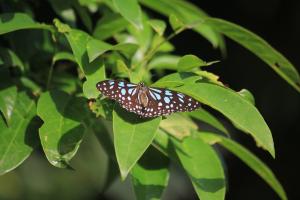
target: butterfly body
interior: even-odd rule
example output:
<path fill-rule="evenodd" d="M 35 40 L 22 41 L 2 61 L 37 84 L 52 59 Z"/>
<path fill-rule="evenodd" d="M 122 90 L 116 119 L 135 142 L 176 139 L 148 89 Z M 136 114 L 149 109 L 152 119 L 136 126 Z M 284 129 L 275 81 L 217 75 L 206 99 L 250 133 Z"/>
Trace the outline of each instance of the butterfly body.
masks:
<path fill-rule="evenodd" d="M 124 108 L 129 112 L 133 112 L 143 117 L 154 117 L 168 115 L 174 112 L 179 112 L 192 111 L 200 107 L 200 103 L 191 97 L 184 94 L 173 91 L 167 89 L 157 88 L 153 88 L 145 86 L 144 83 L 135 84 L 120 80 L 106 80 L 100 82 L 96 84 L 97 89 L 105 96 L 111 99 L 115 100 Z"/>

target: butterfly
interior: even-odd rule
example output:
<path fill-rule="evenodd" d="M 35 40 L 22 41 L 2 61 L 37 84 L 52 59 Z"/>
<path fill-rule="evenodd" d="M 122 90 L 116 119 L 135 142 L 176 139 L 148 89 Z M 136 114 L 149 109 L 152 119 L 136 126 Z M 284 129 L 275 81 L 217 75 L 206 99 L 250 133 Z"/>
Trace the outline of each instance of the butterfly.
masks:
<path fill-rule="evenodd" d="M 147 87 L 143 82 L 136 84 L 131 83 L 121 80 L 106 80 L 97 83 L 96 86 L 97 88 L 102 94 L 110 99 L 115 100 L 124 108 L 128 111 L 136 114 L 142 117 L 152 117 L 163 116 L 168 115 L 175 112 L 179 112 L 192 111 L 200 107 L 200 103 L 193 98 L 185 94 L 166 89 L 158 88 Z"/>

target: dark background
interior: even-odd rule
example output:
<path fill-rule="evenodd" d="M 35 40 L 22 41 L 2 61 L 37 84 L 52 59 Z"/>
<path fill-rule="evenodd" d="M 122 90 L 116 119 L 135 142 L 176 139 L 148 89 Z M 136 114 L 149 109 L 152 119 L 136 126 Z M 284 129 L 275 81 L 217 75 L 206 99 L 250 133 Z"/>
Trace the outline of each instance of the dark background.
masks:
<path fill-rule="evenodd" d="M 237 131 L 224 117 L 216 113 L 228 127 L 235 140 L 241 143 L 263 160 L 273 171 L 287 192 L 289 199 L 294 200 L 300 199 L 299 189 L 300 169 L 298 150 L 299 143 L 300 101 L 300 95 L 268 66 L 247 50 L 230 40 L 226 38 L 227 52 L 227 58 L 222 58 L 219 51 L 212 48 L 210 43 L 193 31 L 186 31 L 172 40 L 176 47 L 175 53 L 179 55 L 194 54 L 207 61 L 214 60 L 221 60 L 221 62 L 206 69 L 218 74 L 222 82 L 237 91 L 246 88 L 252 92 L 255 98 L 257 107 L 265 119 L 273 134 L 276 152 L 276 160 L 272 159 L 270 155 L 256 146 L 252 138 L 245 134 Z M 57 169 L 51 166 L 43 156 L 43 152 L 36 152 L 21 166 L 16 170 L 0 178 L 0 199 L 17 199 L 21 196 L 25 199 L 69 199 L 74 196 L 68 194 L 76 194 L 78 199 L 126 199 L 131 199 L 132 195 L 128 194 L 131 190 L 129 182 L 121 183 L 117 180 L 106 194 L 100 194 L 100 189 L 103 184 L 100 180 L 104 180 L 105 172 L 104 163 L 108 161 L 94 138 L 87 138 L 88 142 L 84 143 L 79 151 L 79 155 L 74 158 L 73 165 L 77 170 L 73 172 Z M 289 59 L 300 72 L 300 0 L 229 0 L 225 1 L 217 0 L 194 0 L 193 2 L 213 17 L 218 17 L 238 24 L 261 36 L 275 48 Z M 271 188 L 257 175 L 238 159 L 220 149 L 225 160 L 228 178 L 228 187 L 227 200 L 274 200 L 278 198 Z M 170 186 L 164 194 L 165 199 L 198 199 L 186 177 L 181 174 L 176 166 L 172 166 L 172 173 L 170 181 Z M 34 4 L 37 20 L 50 23 L 55 16 L 46 0 L 44 4 Z M 93 163 L 90 167 L 85 163 Z"/>
<path fill-rule="evenodd" d="M 236 139 L 265 161 L 275 174 L 286 190 L 289 199 L 300 199 L 299 185 L 299 145 L 300 99 L 300 95 L 290 86 L 257 57 L 233 41 L 226 39 L 227 49 L 227 57 L 220 63 L 215 66 L 207 69 L 220 75 L 222 81 L 235 90 L 246 88 L 252 92 L 255 98 L 257 107 L 264 117 L 272 132 L 275 144 L 276 154 L 276 159 L 274 160 L 265 152 L 257 148 L 251 138 L 244 134 L 234 134 Z M 230 0 L 226 1 L 212 0 L 206 0 L 200 1 L 194 0 L 193 2 L 213 17 L 221 18 L 238 24 L 250 30 L 259 35 L 267 41 L 276 49 L 289 59 L 300 72 L 300 1 L 294 0 Z M 235 157 L 226 154 L 226 160 L 229 177 L 229 192 L 226 199 L 242 200 L 263 199 L 278 199 L 275 193 L 251 170 Z M 214 51 L 209 43 L 203 39 L 199 38 L 197 34 L 192 32 L 186 32 L 173 40 L 177 48 L 178 54 L 195 54 L 206 60 L 214 60 L 220 56 L 218 51 Z M 232 133 L 237 130 L 231 130 Z"/>

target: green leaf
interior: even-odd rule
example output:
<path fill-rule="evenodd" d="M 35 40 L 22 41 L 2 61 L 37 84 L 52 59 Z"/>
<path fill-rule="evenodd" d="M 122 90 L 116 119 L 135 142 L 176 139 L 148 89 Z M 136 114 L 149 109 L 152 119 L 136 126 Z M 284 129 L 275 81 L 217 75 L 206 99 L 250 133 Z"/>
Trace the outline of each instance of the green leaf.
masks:
<path fill-rule="evenodd" d="M 18 94 L 17 101 L 16 101 L 10 121 L 10 125 L 8 128 L 0 116 L 0 128 L 1 132 L 0 137 L 0 175 L 8 172 L 12 170 L 21 164 L 31 153 L 33 149 L 36 145 L 36 141 L 34 137 L 35 131 L 31 128 L 33 124 L 33 119 L 36 113 L 36 109 L 35 102 L 28 97 L 25 92 L 23 92 Z"/>
<path fill-rule="evenodd" d="M 288 59 L 287 59 L 264 40 L 260 37 L 244 28 L 241 27 L 235 24 L 221 19 L 213 18 L 206 19 L 204 24 L 206 24 L 235 41 L 249 50 L 261 59 L 273 69 L 277 73 L 284 79 L 300 93 L 300 78 L 299 74 L 296 69 Z"/>
<path fill-rule="evenodd" d="M 221 200 L 225 199 L 225 177 L 223 169 L 222 164 L 217 154 L 211 146 L 205 143 L 199 138 L 187 137 L 184 141 L 180 143 L 173 139 L 175 150 L 178 156 L 180 161 L 191 180 L 194 187 L 199 198 L 203 200 Z"/>
<path fill-rule="evenodd" d="M 77 2 L 79 1 L 73 1 L 73 6 L 76 11 L 82 22 L 89 31 L 93 31 L 92 30 L 93 23 L 91 17 L 89 14 L 88 10 L 87 10 L 82 6 Z"/>
<path fill-rule="evenodd" d="M 122 179 L 125 179 L 129 172 L 151 143 L 154 137 L 161 119 L 162 118 L 147 119 L 143 119 L 132 113 L 127 112 L 116 104 L 115 109 L 113 113 L 113 120 L 114 142 L 116 155 L 120 170 Z"/>
<path fill-rule="evenodd" d="M 106 79 L 105 68 L 105 66 L 102 61 L 96 60 L 94 62 L 98 61 L 102 63 L 99 63 L 98 66 L 102 66 L 99 68 L 93 73 L 86 75 L 86 80 L 83 85 L 83 92 L 85 97 L 89 99 L 96 98 L 98 97 L 100 93 L 99 92 L 96 87 L 96 85 L 98 82 Z"/>
<path fill-rule="evenodd" d="M 103 17 L 98 21 L 94 31 L 93 34 L 94 37 L 101 40 L 104 40 L 112 36 L 117 33 L 122 31 L 126 29 L 129 24 L 125 19 L 118 14 L 114 13 L 109 13 Z"/>
<path fill-rule="evenodd" d="M 138 28 L 141 29 L 143 28 L 142 19 L 142 12 L 137 0 L 113 0 L 113 2 L 116 8 L 123 17 L 132 24 Z"/>
<path fill-rule="evenodd" d="M 0 31 L 0 35 L 18 30 L 27 29 L 43 29 L 47 30 L 54 31 L 53 27 L 49 25 L 37 23 L 30 17 L 26 14 L 22 13 L 5 13 L 0 15 L 0 27 L 1 27 Z"/>
<path fill-rule="evenodd" d="M 184 23 L 179 19 L 178 19 L 176 15 L 172 14 L 169 16 L 169 22 L 173 30 L 174 31 L 175 31 L 181 28 L 182 27 L 184 27 Z"/>
<path fill-rule="evenodd" d="M 197 67 L 206 66 L 206 62 L 196 56 L 192 55 L 186 55 L 182 57 L 181 57 L 179 61 L 178 60 L 177 68 L 179 72 L 188 71 L 192 69 Z"/>
<path fill-rule="evenodd" d="M 202 108 L 201 108 L 197 110 L 192 112 L 189 112 L 186 114 L 194 118 L 202 121 L 208 124 L 221 131 L 227 135 L 229 136 L 229 133 L 222 123 L 215 117 L 207 111 Z"/>
<path fill-rule="evenodd" d="M 0 58 L 2 58 L 4 66 L 9 67 L 13 66 L 13 67 L 17 66 L 23 73 L 25 68 L 25 67 L 23 63 L 19 57 L 11 50 L 7 48 L 0 48 Z"/>
<path fill-rule="evenodd" d="M 252 104 L 255 105 L 255 99 L 253 95 L 250 91 L 246 89 L 243 89 L 238 92 L 238 93 Z"/>
<path fill-rule="evenodd" d="M 195 81 L 196 81 L 202 78 L 203 77 L 197 76 L 193 73 L 174 73 L 163 77 L 151 85 L 151 86 L 155 87 L 159 87 L 166 88 L 166 87 L 171 88 L 181 86 L 186 83 L 195 83 Z"/>
<path fill-rule="evenodd" d="M 160 200 L 164 189 L 167 187 L 169 176 L 168 166 L 169 164 L 168 159 L 155 149 L 153 147 L 149 147 L 148 149 L 138 163 L 134 167 L 131 173 L 134 189 L 136 196 L 137 200 Z"/>
<path fill-rule="evenodd" d="M 75 58 L 74 58 L 73 54 L 72 54 L 68 52 L 63 51 L 55 53 L 52 59 L 52 63 L 54 63 L 61 60 L 67 60 L 72 62 L 76 62 Z"/>
<path fill-rule="evenodd" d="M 85 131 L 85 126 L 83 121 L 87 114 L 86 107 L 85 109 L 86 102 L 83 98 L 75 97 L 71 96 L 64 92 L 60 91 L 49 91 L 51 92 L 46 92 L 41 95 L 38 101 L 37 112 L 39 117 L 42 119 L 44 123 L 39 130 L 40 138 L 42 146 L 47 158 L 51 164 L 57 167 L 64 168 L 68 167 L 70 161 L 76 153 L 78 149 L 81 142 L 82 137 Z"/>
<path fill-rule="evenodd" d="M 249 133 L 255 140 L 258 146 L 263 148 L 267 150 L 275 158 L 275 153 L 273 140 L 271 132 L 269 128 L 261 115 L 257 109 L 250 103 L 238 94 L 226 88 L 215 85 L 208 83 L 202 82 L 204 83 L 191 84 L 187 84 L 179 88 L 174 89 L 181 92 L 193 97 L 197 100 L 219 111 L 231 120 L 235 124 L 247 133 Z"/>
<path fill-rule="evenodd" d="M 209 25 L 203 23 L 202 21 L 209 16 L 203 11 L 191 3 L 186 1 L 178 0 L 167 0 L 169 1 L 161 0 L 139 0 L 142 4 L 168 17 L 172 15 L 176 16 L 177 19 L 182 22 L 186 25 L 190 26 L 192 23 L 192 29 L 204 37 L 213 44 L 214 47 L 221 47 L 221 49 L 224 49 L 224 42 L 222 36 L 217 32 Z"/>
<path fill-rule="evenodd" d="M 208 133 L 204 132 L 200 132 L 199 137 L 203 139 L 206 142 L 212 144 L 217 143 L 219 144 L 228 150 L 240 159 L 254 171 L 264 180 L 265 180 L 268 185 L 284 200 L 287 200 L 287 197 L 283 188 L 271 170 L 258 158 L 244 147 L 234 141 L 221 136 L 216 134 Z"/>
<path fill-rule="evenodd" d="M 179 56 L 171 55 L 161 55 L 156 57 L 155 57 L 149 62 L 148 67 L 150 69 L 162 69 L 177 70 L 177 64 L 180 58 Z"/>
<path fill-rule="evenodd" d="M 9 86 L 11 87 L 4 88 L 0 90 L 0 110 L 2 113 L 5 119 L 7 124 L 10 125 L 11 123 L 11 119 L 16 101 L 17 101 L 17 88 L 14 86 Z"/>
<path fill-rule="evenodd" d="M 160 128 L 167 132 L 173 136 L 179 139 L 183 139 L 185 137 L 189 136 L 193 130 L 197 130 L 197 128 L 198 128 L 196 124 L 188 118 L 180 114 L 176 113 L 173 114 L 167 117 L 167 119 L 161 121 L 160 126 Z"/>
<path fill-rule="evenodd" d="M 102 40 L 91 39 L 87 44 L 87 51 L 89 59 L 90 63 L 91 62 L 101 55 L 108 51 L 114 50 L 115 51 L 120 51 L 129 58 L 134 54 L 138 47 L 138 45 L 131 43 L 123 43 L 115 45 L 111 45 L 108 43 L 101 41 Z"/>
<path fill-rule="evenodd" d="M 166 28 L 166 25 L 164 21 L 155 19 L 151 19 L 153 20 L 149 20 L 148 22 L 153 29 L 157 32 L 159 36 L 162 36 L 163 35 Z"/>

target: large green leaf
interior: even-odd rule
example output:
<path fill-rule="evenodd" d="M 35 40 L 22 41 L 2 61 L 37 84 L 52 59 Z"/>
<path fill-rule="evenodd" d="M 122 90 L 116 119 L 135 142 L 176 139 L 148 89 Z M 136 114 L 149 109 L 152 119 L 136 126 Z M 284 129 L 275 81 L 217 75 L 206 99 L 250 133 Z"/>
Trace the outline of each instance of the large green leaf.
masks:
<path fill-rule="evenodd" d="M 93 33 L 93 36 L 98 39 L 102 40 L 106 39 L 123 30 L 126 29 L 129 24 L 123 17 L 118 14 L 114 13 L 110 13 L 106 15 L 97 22 L 95 29 Z"/>
<path fill-rule="evenodd" d="M 189 2 L 181 0 L 139 0 L 142 4 L 168 17 L 171 15 L 175 16 L 186 25 L 190 26 L 198 33 L 202 35 L 213 44 L 214 47 L 219 47 L 224 48 L 224 42 L 222 36 L 207 24 L 203 24 L 202 21 L 207 17 L 206 13 Z"/>
<path fill-rule="evenodd" d="M 83 92 L 85 96 L 86 97 L 90 99 L 92 98 L 96 98 L 99 96 L 99 92 L 96 87 L 96 84 L 100 81 L 104 80 L 106 77 L 105 70 L 105 66 L 103 63 L 101 67 L 99 68 L 94 72 L 92 74 L 86 75 L 86 80 L 83 85 Z"/>
<path fill-rule="evenodd" d="M 275 153 L 273 140 L 271 132 L 269 128 L 261 115 L 257 109 L 246 99 L 239 94 L 231 90 L 231 89 L 210 83 L 205 80 L 200 76 L 196 76 L 192 73 L 175 73 L 170 75 L 163 78 L 157 82 L 160 86 L 164 87 L 168 86 L 168 83 L 172 81 L 177 82 L 183 81 L 184 85 L 173 89 L 175 90 L 184 93 L 209 106 L 217 110 L 223 114 L 231 120 L 236 126 L 252 136 L 255 140 L 258 146 L 263 148 L 267 150 L 275 158 Z M 167 82 L 163 81 L 167 79 Z"/>
<path fill-rule="evenodd" d="M 115 45 L 112 45 L 108 43 L 104 42 L 100 40 L 95 39 L 91 39 L 87 44 L 87 51 L 89 59 L 90 62 L 94 60 L 101 55 L 108 51 L 114 50 L 119 51 L 120 51 L 129 58 L 134 54 L 138 47 L 138 45 L 131 43 L 123 43 Z"/>
<path fill-rule="evenodd" d="M 179 60 L 177 65 L 178 71 L 182 72 L 191 70 L 192 69 L 198 67 L 207 65 L 205 64 L 207 63 L 198 57 L 194 55 L 186 55 L 182 57 Z"/>
<path fill-rule="evenodd" d="M 9 86 L 11 87 L 4 88 L 0 90 L 0 110 L 2 113 L 5 119 L 7 124 L 10 125 L 11 119 L 13 112 L 14 107 L 17 100 L 17 88 L 14 86 Z"/>
<path fill-rule="evenodd" d="M 182 142 L 179 142 L 173 139 L 174 147 L 179 159 L 185 170 L 189 176 L 198 195 L 200 199 L 205 200 L 221 200 L 225 199 L 225 177 L 222 164 L 217 154 L 211 146 L 205 143 L 200 138 L 188 137 Z"/>
<path fill-rule="evenodd" d="M 297 71 L 290 61 L 287 59 L 264 40 L 260 37 L 244 28 L 241 27 L 235 24 L 221 19 L 213 18 L 207 18 L 204 23 L 212 27 L 216 30 L 230 38 L 243 46 L 249 50 L 260 58 L 266 63 L 277 73 L 291 85 L 300 93 L 300 77 Z"/>
<path fill-rule="evenodd" d="M 138 163 L 133 168 L 131 173 L 134 189 L 136 196 L 137 200 L 160 200 L 164 189 L 167 187 L 169 176 L 168 166 L 169 164 L 168 159 L 155 149 L 153 147 L 149 147 Z"/>
<path fill-rule="evenodd" d="M 155 57 L 149 62 L 148 67 L 150 69 L 162 69 L 177 70 L 177 64 L 180 58 L 179 56 L 171 55 L 161 55 L 156 57 Z"/>
<path fill-rule="evenodd" d="M 36 106 L 34 101 L 29 98 L 24 92 L 18 94 L 10 120 L 10 125 L 8 128 L 7 126 L 2 118 L 0 116 L 0 128 L 1 132 L 0 137 L 0 175 L 1 175 L 12 170 L 18 166 L 29 156 L 36 144 L 36 140 L 34 136 L 35 131 L 32 129 L 32 125 L 34 125 L 33 117 L 35 116 L 36 112 Z"/>
<path fill-rule="evenodd" d="M 221 136 L 216 134 L 208 133 L 204 132 L 200 132 L 199 135 L 204 141 L 211 144 L 218 143 L 238 157 L 240 159 L 253 170 L 263 179 L 268 183 L 271 188 L 282 198 L 280 199 L 286 200 L 287 198 L 283 188 L 273 173 L 262 161 L 249 151 L 245 148 L 234 141 Z"/>
<path fill-rule="evenodd" d="M 49 25 L 38 23 L 34 21 L 31 17 L 26 14 L 22 13 L 5 13 L 0 15 L 0 27 L 1 27 L 0 31 L 0 35 L 3 34 L 18 30 L 27 29 L 44 29 L 52 31 L 54 31 L 53 27 Z"/>
<path fill-rule="evenodd" d="M 193 97 L 199 101 L 210 106 L 215 109 L 219 111 L 231 120 L 235 124 L 245 132 L 250 134 L 255 140 L 258 146 L 263 148 L 267 150 L 275 158 L 275 153 L 273 140 L 271 132 L 269 128 L 261 115 L 257 109 L 250 103 L 241 96 L 233 91 L 220 86 L 208 83 L 202 82 L 204 83 L 191 84 L 187 84 L 179 88 L 176 88 L 176 90 L 187 94 Z"/>
<path fill-rule="evenodd" d="M 122 179 L 125 179 L 129 172 L 151 143 L 154 137 L 161 119 L 162 118 L 147 119 L 143 119 L 132 113 L 127 112 L 116 104 L 115 109 L 113 113 L 113 120 L 114 142 L 116 155 L 120 170 Z"/>
<path fill-rule="evenodd" d="M 142 20 L 142 12 L 137 0 L 113 0 L 114 5 L 121 15 L 127 20 L 135 26 L 140 29 L 144 28 L 143 27 Z"/>
<path fill-rule="evenodd" d="M 40 138 L 42 146 L 47 158 L 52 165 L 63 168 L 68 167 L 68 163 L 76 153 L 79 147 L 81 140 L 86 128 L 83 122 L 87 114 L 86 108 L 85 107 L 86 103 L 83 98 L 75 97 L 71 96 L 64 92 L 60 91 L 49 91 L 51 92 L 46 92 L 41 95 L 38 102 L 37 112 L 39 116 L 44 122 L 44 123 L 39 130 Z"/>

